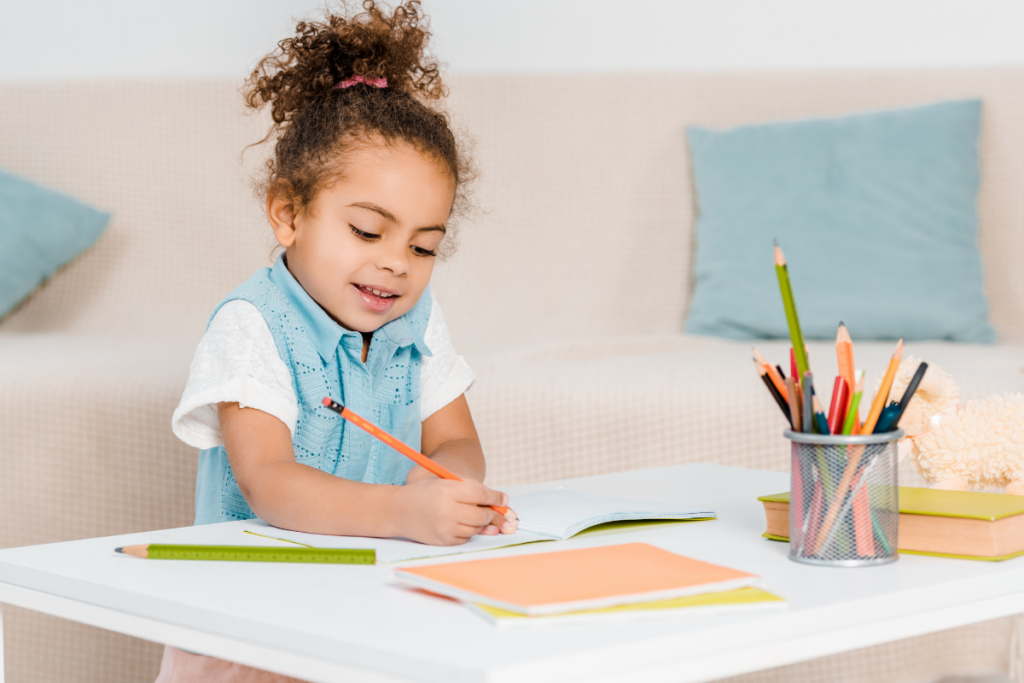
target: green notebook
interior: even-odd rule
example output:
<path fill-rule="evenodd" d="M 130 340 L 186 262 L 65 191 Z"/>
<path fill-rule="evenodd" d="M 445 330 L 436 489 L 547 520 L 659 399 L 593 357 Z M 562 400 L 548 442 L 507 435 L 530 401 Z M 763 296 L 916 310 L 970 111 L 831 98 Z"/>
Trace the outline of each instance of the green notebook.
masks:
<path fill-rule="evenodd" d="M 914 487 L 898 487 L 899 497 L 899 509 L 901 513 L 986 520 L 991 521 L 1024 513 L 1024 497 L 997 493 L 952 491 Z M 758 501 L 785 503 L 790 503 L 790 492 L 760 496 Z"/>
<path fill-rule="evenodd" d="M 783 598 L 755 587 L 745 587 L 736 590 L 675 598 L 653 602 L 622 605 L 604 608 L 541 616 L 529 616 L 504 610 L 491 606 L 474 603 L 466 603 L 470 610 L 483 617 L 499 628 L 531 627 L 570 623 L 600 623 L 610 620 L 639 619 L 669 616 L 705 616 L 785 609 L 787 604 Z"/>
<path fill-rule="evenodd" d="M 939 552 L 936 548 L 934 527 L 921 536 L 921 525 L 908 519 L 900 523 L 899 552 L 904 553 L 989 561 L 1000 561 L 1024 555 L 1024 517 L 1016 520 L 1009 519 L 1024 514 L 1024 497 L 997 493 L 951 491 L 913 487 L 898 487 L 901 519 L 904 515 L 913 516 L 955 518 L 970 521 L 970 529 L 960 528 L 961 538 L 950 537 Z M 991 536 L 994 546 L 977 554 L 964 554 L 956 551 L 963 547 L 963 538 L 971 537 L 978 538 Z M 790 504 L 790 492 L 759 496 L 758 501 L 765 503 Z M 762 535 L 770 540 L 789 541 L 788 536 L 767 532 Z M 777 532 L 781 530 L 766 506 L 770 529 L 775 525 Z M 983 523 L 981 527 L 972 525 Z"/>

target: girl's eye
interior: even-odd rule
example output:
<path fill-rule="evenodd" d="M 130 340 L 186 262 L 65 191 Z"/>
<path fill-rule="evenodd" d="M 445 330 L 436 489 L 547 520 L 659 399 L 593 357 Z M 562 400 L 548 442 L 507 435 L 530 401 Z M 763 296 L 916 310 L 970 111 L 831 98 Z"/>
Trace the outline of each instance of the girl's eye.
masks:
<path fill-rule="evenodd" d="M 414 245 L 412 248 L 415 254 L 419 256 L 436 256 L 436 250 L 428 250 Z"/>
<path fill-rule="evenodd" d="M 363 231 L 350 224 L 350 228 L 355 235 L 359 237 L 368 241 L 372 241 L 380 238 L 380 235 Z"/>

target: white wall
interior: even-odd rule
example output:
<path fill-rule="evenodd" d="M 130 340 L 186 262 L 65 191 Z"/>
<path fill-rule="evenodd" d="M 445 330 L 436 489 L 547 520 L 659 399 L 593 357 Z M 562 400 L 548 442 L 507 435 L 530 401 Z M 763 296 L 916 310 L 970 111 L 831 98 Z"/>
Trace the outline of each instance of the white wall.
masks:
<path fill-rule="evenodd" d="M 435 49 L 453 71 L 530 70 L 831 68 L 1024 63 L 1024 0 L 424 0 L 436 33 Z M 0 7 L 0 80 L 46 78 L 243 76 L 278 39 L 290 33 L 295 18 L 318 13 L 324 0 L 178 0 L 158 3 L 153 0 L 5 0 Z"/>

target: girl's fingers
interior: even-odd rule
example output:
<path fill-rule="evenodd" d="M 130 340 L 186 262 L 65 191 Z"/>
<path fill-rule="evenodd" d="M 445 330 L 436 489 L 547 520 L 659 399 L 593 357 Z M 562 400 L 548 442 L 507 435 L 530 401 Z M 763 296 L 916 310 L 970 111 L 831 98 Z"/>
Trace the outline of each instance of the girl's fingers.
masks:
<path fill-rule="evenodd" d="M 465 504 L 481 506 L 506 506 L 508 502 L 508 495 L 502 492 L 495 491 L 475 482 L 459 482 L 458 492 L 456 496 L 457 501 Z"/>
<path fill-rule="evenodd" d="M 488 525 L 488 524 L 477 526 L 459 523 L 452 533 L 455 538 L 459 539 L 458 542 L 461 543 L 465 542 L 477 535 L 492 535 L 490 534 L 483 534 L 483 531 L 488 527 L 494 525 Z"/>
<path fill-rule="evenodd" d="M 490 536 L 497 535 L 502 532 L 498 528 L 492 524 L 489 524 L 480 530 L 478 535 L 486 536 Z"/>

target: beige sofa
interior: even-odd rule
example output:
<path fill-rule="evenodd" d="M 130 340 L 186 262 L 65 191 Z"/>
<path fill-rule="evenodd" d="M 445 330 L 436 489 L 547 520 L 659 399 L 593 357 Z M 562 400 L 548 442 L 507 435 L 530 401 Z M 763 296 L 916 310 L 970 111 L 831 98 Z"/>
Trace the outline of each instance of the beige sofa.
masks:
<path fill-rule="evenodd" d="M 452 78 L 453 119 L 476 139 L 478 211 L 460 226 L 460 251 L 436 271 L 435 287 L 455 341 L 479 376 L 469 396 L 488 457 L 491 486 L 696 461 L 786 470 L 781 418 L 749 366 L 749 345 L 681 335 L 691 288 L 694 205 L 684 132 L 685 124 L 726 127 L 748 122 L 832 115 L 954 98 L 981 97 L 985 103 L 982 145 L 981 238 L 992 317 L 1002 342 L 992 348 L 913 343 L 908 350 L 952 371 L 968 399 L 995 391 L 1024 390 L 1024 272 L 1019 267 L 1024 239 L 1024 68 L 892 72 L 495 76 Z M 57 275 L 0 325 L 0 548 L 190 524 L 197 453 L 172 437 L 169 418 L 182 392 L 192 352 L 214 304 L 254 270 L 269 263 L 271 235 L 246 182 L 261 153 L 241 150 L 264 133 L 264 119 L 242 115 L 236 82 L 112 82 L 0 84 L 0 165 L 115 212 L 112 225 L 96 246 Z M 762 681 L 928 681 L 945 674 L 1008 671 L 1019 638 L 1007 618 L 745 677 Z M 8 683 L 146 681 L 154 676 L 160 646 L 4 607 Z M 878 373 L 892 344 L 857 344 L 858 365 Z M 818 374 L 834 373 L 835 361 L 826 343 L 810 345 Z M 782 360 L 784 342 L 758 344 L 767 355 Z"/>

